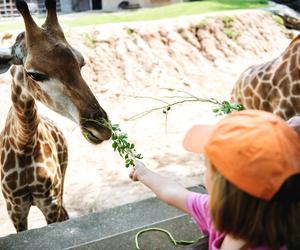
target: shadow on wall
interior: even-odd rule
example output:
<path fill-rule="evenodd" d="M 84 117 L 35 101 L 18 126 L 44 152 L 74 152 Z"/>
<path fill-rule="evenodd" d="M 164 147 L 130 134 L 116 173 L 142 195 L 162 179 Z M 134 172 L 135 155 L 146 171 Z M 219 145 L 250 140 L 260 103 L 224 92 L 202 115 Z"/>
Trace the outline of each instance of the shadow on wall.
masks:
<path fill-rule="evenodd" d="M 118 4 L 118 9 L 127 10 L 132 9 L 136 9 L 141 8 L 140 4 L 136 3 L 138 4 L 130 4 L 129 1 L 123 1 Z"/>

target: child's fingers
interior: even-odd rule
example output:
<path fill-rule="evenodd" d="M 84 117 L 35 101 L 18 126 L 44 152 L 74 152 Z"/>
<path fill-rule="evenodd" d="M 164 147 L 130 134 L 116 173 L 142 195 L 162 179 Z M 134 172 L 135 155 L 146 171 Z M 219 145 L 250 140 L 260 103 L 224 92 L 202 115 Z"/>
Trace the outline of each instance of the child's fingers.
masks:
<path fill-rule="evenodd" d="M 133 168 L 130 173 L 129 176 L 132 180 L 133 178 L 133 174 L 134 176 L 135 169 Z"/>
<path fill-rule="evenodd" d="M 133 168 L 130 173 L 129 175 L 130 179 L 132 179 L 134 181 L 138 181 L 138 179 L 135 168 Z"/>
<path fill-rule="evenodd" d="M 132 179 L 133 179 L 133 172 L 131 171 L 129 175 L 129 178 Z"/>

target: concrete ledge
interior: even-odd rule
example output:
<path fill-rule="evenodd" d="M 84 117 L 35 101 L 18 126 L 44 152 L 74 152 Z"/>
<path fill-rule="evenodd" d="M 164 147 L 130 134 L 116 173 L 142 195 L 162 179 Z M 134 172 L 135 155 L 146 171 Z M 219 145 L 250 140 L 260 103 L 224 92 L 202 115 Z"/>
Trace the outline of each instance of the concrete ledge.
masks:
<path fill-rule="evenodd" d="M 153 227 L 157 227 L 165 229 L 169 231 L 176 240 L 189 240 L 191 241 L 199 239 L 199 232 L 194 223 L 187 215 L 181 215 L 167 220 L 159 223 L 155 223 L 147 226 L 135 229 L 105 238 L 82 244 L 77 246 L 73 246 L 66 249 L 86 250 L 101 249 L 106 250 L 110 249 L 112 250 L 116 249 L 121 250 L 126 249 L 131 250 L 136 249 L 135 241 L 135 237 L 138 232 L 143 229 Z M 167 235 L 161 232 L 147 232 L 139 236 L 138 240 L 140 249 L 152 249 L 169 249 L 167 250 L 176 249 L 184 249 L 187 247 L 183 245 L 174 246 Z"/>
<path fill-rule="evenodd" d="M 189 216 L 174 208 L 167 205 L 155 198 L 145 200 L 106 210 L 100 213 L 96 213 L 70 220 L 65 222 L 52 224 L 46 227 L 37 229 L 30 230 L 17 234 L 10 235 L 6 237 L 0 238 L 0 249 L 10 250 L 11 249 L 15 250 L 56 249 L 96 249 L 111 250 L 118 249 L 122 250 L 131 249 L 135 249 L 135 245 L 134 238 L 137 232 L 144 228 L 155 227 L 161 227 L 169 230 L 177 240 L 194 240 L 199 238 L 199 232 L 194 223 Z M 175 249 L 166 235 L 156 232 L 151 232 L 141 235 L 140 240 L 141 249 Z M 191 188 L 191 190 L 199 192 L 205 192 L 202 186 Z M 176 247 L 176 249 L 184 249 L 184 247 Z"/>

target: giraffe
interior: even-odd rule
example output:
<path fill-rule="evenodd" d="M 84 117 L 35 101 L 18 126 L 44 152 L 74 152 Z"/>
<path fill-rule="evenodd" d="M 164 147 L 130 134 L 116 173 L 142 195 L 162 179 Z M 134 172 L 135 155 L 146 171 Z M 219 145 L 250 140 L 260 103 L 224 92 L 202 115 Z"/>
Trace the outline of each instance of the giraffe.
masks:
<path fill-rule="evenodd" d="M 290 119 L 292 117 L 300 114 L 300 35 L 296 36 L 282 54 L 273 60 L 263 64 L 251 66 L 243 72 L 235 84 L 231 93 L 231 101 L 242 104 L 247 109 L 258 109 L 272 112 L 286 120 Z M 292 17 L 281 15 L 287 28 L 300 30 L 300 20 Z"/>
<path fill-rule="evenodd" d="M 25 25 L 25 32 L 20 33 L 12 47 L 0 50 L 0 74 L 10 70 L 12 78 L 11 93 L 12 106 L 7 116 L 5 127 L 0 136 L 0 161 L 2 193 L 5 199 L 8 213 L 18 233 L 28 229 L 27 218 L 31 206 L 37 206 L 42 212 L 48 224 L 68 219 L 68 214 L 63 204 L 63 186 L 68 157 L 67 144 L 61 131 L 49 120 L 39 115 L 37 108 L 36 101 L 40 101 L 54 111 L 72 120 L 79 125 L 84 136 L 90 143 L 99 144 L 111 137 L 111 130 L 105 126 L 101 126 L 103 121 L 108 122 L 108 115 L 98 102 L 81 75 L 80 71 L 84 64 L 83 56 L 68 43 L 58 22 L 56 11 L 56 0 L 46 0 L 47 18 L 40 28 L 33 19 L 25 1 L 16 1 L 16 6 L 23 18 Z"/>

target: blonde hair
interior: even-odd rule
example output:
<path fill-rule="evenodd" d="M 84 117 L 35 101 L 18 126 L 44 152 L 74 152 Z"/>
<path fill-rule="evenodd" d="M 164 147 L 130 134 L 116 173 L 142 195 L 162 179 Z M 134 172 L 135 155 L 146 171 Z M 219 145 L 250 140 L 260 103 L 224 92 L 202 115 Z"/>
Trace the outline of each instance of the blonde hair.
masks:
<path fill-rule="evenodd" d="M 300 193 L 300 175 L 296 175 L 289 178 L 281 188 L 279 192 L 271 200 L 267 201 L 256 198 L 242 191 L 228 181 L 218 172 L 214 166 L 211 166 L 211 181 L 210 204 L 210 209 L 214 225 L 217 230 L 223 233 L 230 235 L 235 238 L 243 240 L 247 243 L 247 248 L 261 246 L 265 245 L 273 249 L 276 249 L 284 245 L 295 242 L 300 239 L 300 199 L 293 200 L 290 196 L 286 196 L 290 189 Z M 299 194 L 295 194 L 299 199 Z M 296 189 L 295 185 L 299 186 Z"/>

